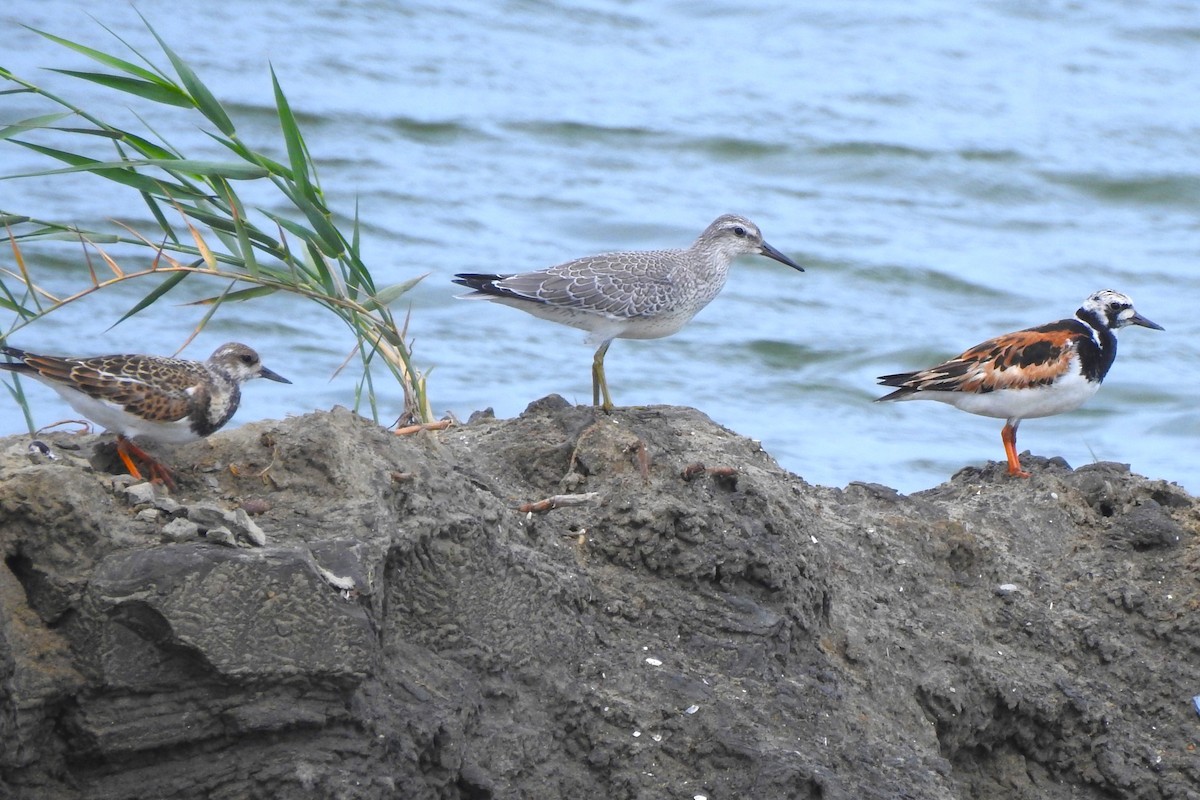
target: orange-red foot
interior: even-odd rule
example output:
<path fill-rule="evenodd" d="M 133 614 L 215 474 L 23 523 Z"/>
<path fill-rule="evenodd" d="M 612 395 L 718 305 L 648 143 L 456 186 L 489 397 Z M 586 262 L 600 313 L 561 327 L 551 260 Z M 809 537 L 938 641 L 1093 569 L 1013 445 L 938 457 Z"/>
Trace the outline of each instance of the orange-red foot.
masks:
<path fill-rule="evenodd" d="M 1007 471 L 1010 476 L 1017 477 L 1026 478 L 1030 477 L 1030 473 L 1022 469 L 1019 460 L 1016 449 L 1016 426 L 1007 423 L 1002 430 L 1002 439 L 1005 449 L 1008 465 Z"/>
<path fill-rule="evenodd" d="M 152 483 L 162 483 L 172 490 L 176 489 L 172 470 L 151 456 L 124 436 L 117 436 L 117 453 L 131 475 L 139 480 L 143 479 L 143 475 L 135 463 L 135 459 L 143 463 L 149 474 L 149 478 Z"/>

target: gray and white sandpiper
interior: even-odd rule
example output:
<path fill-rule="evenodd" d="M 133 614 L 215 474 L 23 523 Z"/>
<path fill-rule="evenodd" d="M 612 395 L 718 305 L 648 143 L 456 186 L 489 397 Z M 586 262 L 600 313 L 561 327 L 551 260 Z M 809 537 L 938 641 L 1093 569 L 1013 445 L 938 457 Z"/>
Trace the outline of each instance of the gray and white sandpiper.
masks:
<path fill-rule="evenodd" d="M 599 345 L 592 362 L 593 404 L 611 412 L 613 405 L 605 380 L 603 359 L 612 341 L 617 338 L 640 339 L 662 338 L 677 332 L 714 298 L 725 285 L 732 262 L 741 255 L 763 255 L 800 271 L 804 269 L 765 241 L 757 225 L 745 217 L 726 213 L 712 222 L 688 249 L 615 252 L 585 257 L 541 270 L 516 274 L 458 273 L 453 282 L 475 290 L 459 298 L 489 300 L 517 308 L 541 318 L 588 331 L 587 343 Z"/>
<path fill-rule="evenodd" d="M 117 452 L 132 476 L 143 477 L 132 459 L 144 461 L 152 478 L 174 487 L 171 471 L 129 440 L 136 437 L 168 444 L 183 444 L 208 436 L 227 423 L 240 404 L 240 384 L 259 377 L 283 383 L 292 383 L 261 364 L 260 356 L 248 346 L 235 342 L 222 345 L 204 362 L 149 355 L 109 355 L 90 357 L 71 357 L 34 354 L 8 346 L 0 347 L 0 353 L 14 360 L 0 363 L 0 368 L 38 380 L 53 389 L 81 415 L 117 435 Z"/>

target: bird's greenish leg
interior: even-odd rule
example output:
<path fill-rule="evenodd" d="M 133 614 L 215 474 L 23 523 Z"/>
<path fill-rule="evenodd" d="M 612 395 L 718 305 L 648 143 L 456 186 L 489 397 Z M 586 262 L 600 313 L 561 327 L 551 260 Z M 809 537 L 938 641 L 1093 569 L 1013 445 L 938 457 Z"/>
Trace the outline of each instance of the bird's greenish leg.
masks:
<path fill-rule="evenodd" d="M 593 406 L 597 405 L 607 413 L 611 413 L 613 406 L 606 382 L 603 361 L 612 339 L 604 342 L 596 352 L 594 357 L 592 370 L 593 386 Z M 601 404 L 601 394 L 604 398 Z"/>

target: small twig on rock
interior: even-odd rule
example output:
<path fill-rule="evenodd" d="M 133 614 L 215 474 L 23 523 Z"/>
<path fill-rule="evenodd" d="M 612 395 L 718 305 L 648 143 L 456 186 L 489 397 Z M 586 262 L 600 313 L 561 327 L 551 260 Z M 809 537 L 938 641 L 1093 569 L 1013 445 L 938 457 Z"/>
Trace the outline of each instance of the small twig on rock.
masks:
<path fill-rule="evenodd" d="M 270 463 L 256 475 L 266 484 L 277 486 L 278 484 L 270 474 L 270 470 L 274 467 L 278 460 L 279 450 L 278 446 L 272 446 L 272 458 Z"/>
<path fill-rule="evenodd" d="M 681 477 L 686 481 L 690 481 L 703 474 L 707 474 L 716 477 L 735 477 L 739 474 L 737 468 L 728 466 L 708 467 L 704 463 L 698 462 L 685 466 L 681 473 Z"/>
<path fill-rule="evenodd" d="M 598 496 L 599 492 L 587 492 L 589 493 L 557 495 L 539 501 L 522 504 L 517 510 L 522 513 L 541 513 L 566 506 L 582 505 L 592 501 Z"/>
<path fill-rule="evenodd" d="M 573 531 L 574 547 L 574 551 L 577 562 L 582 566 L 586 563 L 587 559 L 588 539 L 586 528 L 581 528 Z"/>
<path fill-rule="evenodd" d="M 422 431 L 444 430 L 453 424 L 453 420 L 449 419 L 444 419 L 433 422 L 414 424 L 395 429 L 394 434 L 398 436 L 405 435 L 410 435 Z"/>
<path fill-rule="evenodd" d="M 643 481 L 649 482 L 649 457 L 645 443 L 639 438 L 634 445 L 629 448 L 636 452 L 638 464 Z"/>
<path fill-rule="evenodd" d="M 42 427 L 37 430 L 34 435 L 36 436 L 61 426 L 70 425 L 77 425 L 81 426 L 80 430 L 74 432 L 77 434 L 84 434 L 91 433 L 93 429 L 92 425 L 89 421 L 80 419 L 65 419 Z"/>
<path fill-rule="evenodd" d="M 252 476 L 261 480 L 264 485 L 278 486 L 278 482 L 270 475 L 270 470 L 277 464 L 279 457 L 279 448 L 274 437 L 268 432 L 261 435 L 259 443 L 262 447 L 270 448 L 272 454 L 271 459 L 267 466 Z M 250 475 L 249 471 L 235 463 L 231 463 L 226 466 L 228 471 L 234 478 L 242 478 Z"/>
<path fill-rule="evenodd" d="M 392 471 L 390 474 L 391 480 L 396 483 L 404 482 L 414 478 L 414 473 L 410 472 Z"/>

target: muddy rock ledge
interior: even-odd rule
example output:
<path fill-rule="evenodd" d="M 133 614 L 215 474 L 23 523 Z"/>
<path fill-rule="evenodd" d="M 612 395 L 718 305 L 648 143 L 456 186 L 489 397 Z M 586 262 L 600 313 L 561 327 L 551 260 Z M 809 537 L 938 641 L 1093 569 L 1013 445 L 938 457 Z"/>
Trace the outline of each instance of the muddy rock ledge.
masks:
<path fill-rule="evenodd" d="M 139 798 L 847 798 L 1199 798 L 1200 599 L 1197 501 L 1178 487 L 1105 463 L 1078 468 L 1029 456 L 1031 480 L 1007 480 L 1000 465 L 965 470 L 943 486 L 908 497 L 877 485 L 816 487 L 781 469 L 758 446 L 689 409 L 651 406 L 603 416 L 550 396 L 511 421 L 480 417 L 444 432 L 397 437 L 343 409 L 248 425 L 170 452 L 180 469 L 178 493 L 166 498 L 92 467 L 98 436 L 45 436 L 52 458 L 30 450 L 28 437 L 0 439 L 0 797 L 84 800 Z"/>

